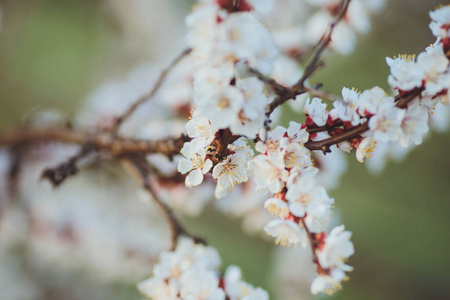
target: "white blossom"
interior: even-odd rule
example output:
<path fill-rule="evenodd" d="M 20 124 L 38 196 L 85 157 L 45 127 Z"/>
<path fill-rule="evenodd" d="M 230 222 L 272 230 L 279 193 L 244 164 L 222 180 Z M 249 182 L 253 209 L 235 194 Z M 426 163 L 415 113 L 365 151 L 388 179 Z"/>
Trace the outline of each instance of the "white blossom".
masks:
<path fill-rule="evenodd" d="M 265 201 L 264 206 L 268 211 L 271 214 L 281 218 L 285 218 L 289 216 L 289 210 L 288 206 L 286 202 L 280 199 L 275 197 L 276 198 L 270 198 Z"/>
<path fill-rule="evenodd" d="M 269 157 L 265 155 L 259 155 L 249 161 L 248 166 L 252 171 L 254 175 L 254 179 L 260 189 L 266 189 L 273 193 L 279 192 L 283 188 L 288 177 L 289 173 L 285 168 L 284 162 L 283 158 L 278 155 Z"/>
<path fill-rule="evenodd" d="M 217 179 L 217 186 L 215 192 L 215 197 L 220 198 L 224 196 L 230 192 L 238 184 L 247 181 L 249 173 L 247 169 L 247 158 L 240 154 L 236 153 L 228 156 L 225 160 L 216 165 L 213 170 L 213 178 Z"/>
<path fill-rule="evenodd" d="M 333 104 L 334 108 L 329 112 L 330 116 L 333 120 L 339 119 L 345 122 L 350 122 L 354 127 L 360 123 L 360 117 L 357 112 L 359 108 L 359 94 L 355 90 L 351 90 L 345 87 L 342 89 L 343 101 L 334 101 Z"/>
<path fill-rule="evenodd" d="M 344 231 L 345 229 L 344 225 L 340 225 L 332 229 L 330 233 L 325 239 L 325 244 L 323 248 L 319 251 L 317 251 L 317 255 L 320 263 L 322 267 L 326 269 L 330 268 L 334 269 L 339 268 L 345 271 L 349 271 L 353 269 L 345 264 L 345 260 L 354 254 L 354 248 L 352 243 L 350 240 L 352 234 L 348 231 Z"/>
<path fill-rule="evenodd" d="M 255 138 L 260 129 L 263 125 L 266 118 L 265 113 L 265 109 L 269 99 L 265 93 L 263 83 L 254 77 L 237 80 L 236 84 L 243 94 L 245 98 L 245 101 L 241 109 L 238 113 L 235 122 L 231 124 L 230 128 L 233 133 L 237 134 L 241 134 L 251 139 Z"/>
<path fill-rule="evenodd" d="M 361 93 L 359 97 L 360 101 L 360 106 L 358 112 L 362 117 L 369 116 L 375 114 L 378 110 L 382 102 L 389 101 L 393 101 L 393 98 L 387 96 L 384 90 L 379 87 L 375 87 L 371 89 L 365 90 Z"/>
<path fill-rule="evenodd" d="M 205 144 L 210 144 L 214 140 L 217 129 L 213 126 L 211 124 L 208 118 L 200 116 L 193 114 L 192 118 L 186 123 L 185 127 L 188 133 L 189 137 L 194 138 L 205 138 Z"/>
<path fill-rule="evenodd" d="M 301 128 L 301 124 L 298 123 L 293 121 L 289 121 L 289 126 L 287 129 L 287 136 L 289 143 L 297 143 L 304 144 L 308 141 L 309 135 L 309 134 L 306 130 Z"/>
<path fill-rule="evenodd" d="M 285 198 L 289 200 L 289 209 L 292 214 L 298 217 L 304 217 L 306 213 L 311 217 L 319 217 L 319 219 L 326 220 L 331 215 L 319 216 L 314 215 L 320 212 L 329 212 L 331 207 L 332 199 L 329 198 L 324 188 L 317 185 L 313 178 L 304 176 L 294 184 L 288 186 L 288 190 Z"/>
<path fill-rule="evenodd" d="M 344 231 L 344 225 L 333 228 L 329 235 L 325 239 L 325 244 L 322 249 L 316 252 L 319 262 L 321 267 L 329 272 L 326 274 L 320 274 L 313 282 L 311 286 L 311 291 L 314 295 L 320 292 L 330 294 L 341 288 L 340 282 L 346 279 L 345 272 L 353 270 L 353 268 L 345 263 L 345 260 L 355 253 L 352 242 L 350 240 L 351 232 L 347 231 Z"/>
<path fill-rule="evenodd" d="M 342 271 L 338 270 L 336 270 L 331 272 L 331 275 L 320 275 L 315 279 L 314 280 L 311 285 L 311 293 L 315 295 L 319 293 L 325 293 L 329 295 L 333 294 L 334 293 L 342 288 L 341 281 L 345 279 L 345 275 Z"/>
<path fill-rule="evenodd" d="M 210 270 L 203 268 L 191 268 L 181 275 L 181 286 L 180 293 L 181 299 L 194 300 L 225 300 L 226 295 L 224 291 L 219 287 L 219 277 L 216 270 Z"/>
<path fill-rule="evenodd" d="M 278 51 L 274 44 L 269 32 L 260 22 L 249 13 L 242 13 L 238 14 L 232 14 L 220 25 L 220 43 L 221 51 L 231 54 L 238 60 L 243 60 L 248 62 L 250 66 L 255 68 L 265 74 L 270 74 L 272 62 L 278 53 Z"/>
<path fill-rule="evenodd" d="M 388 83 L 395 89 L 402 91 L 409 91 L 422 86 L 422 81 L 424 77 L 424 73 L 422 68 L 415 62 L 413 56 L 408 56 L 404 55 L 397 58 L 393 59 L 387 57 L 386 60 L 387 63 L 390 68 L 390 73 L 391 73 L 388 77 Z"/>
<path fill-rule="evenodd" d="M 427 109 L 418 102 L 416 101 L 409 104 L 406 110 L 406 114 L 402 121 L 401 127 L 402 131 L 401 136 L 399 142 L 403 147 L 407 147 L 409 141 L 411 141 L 415 144 L 418 145 L 422 143 L 423 136 L 428 132 L 428 123 L 429 115 Z"/>
<path fill-rule="evenodd" d="M 284 247 L 288 246 L 289 247 L 296 244 L 300 243 L 304 239 L 306 238 L 302 232 L 298 224 L 292 220 L 274 219 L 264 227 L 265 232 L 275 238 L 275 242 L 277 245 L 279 244 Z"/>
<path fill-rule="evenodd" d="M 227 269 L 224 276 L 225 288 L 226 293 L 230 300 L 269 300 L 269 295 L 266 291 L 259 287 L 256 288 L 249 284 L 243 281 L 241 277 L 241 271 L 239 267 L 231 265 Z"/>
<path fill-rule="evenodd" d="M 327 120 L 328 116 L 326 109 L 326 104 L 321 102 L 321 99 L 314 97 L 312 100 L 308 98 L 304 107 L 304 111 L 313 121 L 317 126 L 321 126 L 325 125 Z"/>
<path fill-rule="evenodd" d="M 239 110 L 241 110 L 245 100 L 244 96 L 240 90 L 233 86 L 227 86 L 212 90 L 207 102 L 206 102 L 197 109 L 198 114 L 208 118 L 212 125 L 220 129 L 226 128 L 233 124 L 238 117 Z"/>
<path fill-rule="evenodd" d="M 261 141 L 256 142 L 255 148 L 258 152 L 263 153 L 269 153 L 275 151 L 279 148 L 279 143 L 281 139 L 285 134 L 287 132 L 286 128 L 285 128 L 281 126 L 278 126 L 272 130 L 267 132 L 264 128 L 261 128 L 259 135 L 261 139 Z"/>
<path fill-rule="evenodd" d="M 430 95 L 435 95 L 447 88 L 445 80 L 442 76 L 444 72 L 448 72 L 449 61 L 443 52 L 443 47 L 441 43 L 437 43 L 434 45 L 432 45 L 426 48 L 426 51 L 419 54 L 417 58 L 417 65 L 423 69 L 424 73 L 425 88 L 427 93 Z"/>
<path fill-rule="evenodd" d="M 449 38 L 450 36 L 450 6 L 448 5 L 447 5 L 430 12 L 429 15 L 432 20 L 432 21 L 429 26 L 433 34 L 434 35 L 438 37 L 445 38 Z"/>
<path fill-rule="evenodd" d="M 180 159 L 178 167 L 178 171 L 183 174 L 190 173 L 186 177 L 186 186 L 195 186 L 200 184 L 203 180 L 203 175 L 207 173 L 211 169 L 213 164 L 211 160 L 206 158 L 206 146 L 203 139 L 195 139 L 190 142 L 186 142 L 181 150 L 181 154 L 185 157 Z"/>
<path fill-rule="evenodd" d="M 358 146 L 356 152 L 356 157 L 358 161 L 362 163 L 364 160 L 364 158 L 371 157 L 374 150 L 377 144 L 377 141 L 372 138 L 369 137 L 365 137 Z"/>
<path fill-rule="evenodd" d="M 371 117 L 368 123 L 369 128 L 373 133 L 373 138 L 384 142 L 397 140 L 400 136 L 401 132 L 401 125 L 403 118 L 405 114 L 405 110 L 396 107 L 392 100 L 387 99 L 382 102 L 377 111 L 375 115 Z"/>

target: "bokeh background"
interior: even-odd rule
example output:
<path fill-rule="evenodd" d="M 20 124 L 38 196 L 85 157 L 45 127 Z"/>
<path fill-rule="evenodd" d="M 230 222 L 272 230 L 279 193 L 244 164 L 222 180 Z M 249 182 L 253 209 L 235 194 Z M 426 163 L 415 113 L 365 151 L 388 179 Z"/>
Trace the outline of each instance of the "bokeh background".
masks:
<path fill-rule="evenodd" d="M 159 60 L 163 53 L 172 53 L 168 61 L 183 48 L 183 19 L 194 1 L 141 1 L 132 8 L 120 0 L 91 1 L 87 0 L 2 0 L 0 4 L 2 12 L 0 36 L 0 131 L 17 124 L 35 111 L 52 108 L 60 110 L 71 116 L 95 87 L 106 80 L 121 78 L 141 62 Z M 381 175 L 373 176 L 353 156 L 349 157 L 349 169 L 342 179 L 342 184 L 332 192 L 343 224 L 352 231 L 356 252 L 349 262 L 355 267 L 343 289 L 332 297 L 320 296 L 316 298 L 345 299 L 448 299 L 450 295 L 450 217 L 450 160 L 448 153 L 450 134 L 432 132 L 422 145 L 413 150 L 403 162 L 389 164 Z M 343 86 L 364 89 L 377 85 L 387 89 L 386 77 L 389 71 L 384 59 L 401 53 L 416 54 L 435 41 L 428 28 L 428 12 L 438 5 L 440 1 L 392 0 L 387 3 L 383 12 L 373 18 L 373 30 L 369 35 L 361 37 L 354 53 L 349 56 L 326 56 L 326 67 L 312 79 L 325 83 L 325 89 L 339 94 Z M 253 284 L 273 289 L 273 279 L 270 274 L 274 267 L 272 243 L 242 234 L 239 221 L 229 219 L 209 208 L 197 219 L 185 219 L 188 229 L 205 238 L 222 253 L 223 265 L 234 264 L 241 266 L 246 279 Z M 131 287 L 113 287 L 116 292 L 114 299 L 139 299 L 139 294 Z M 175 11 L 169 18 L 159 12 L 168 9 Z M 284 119 L 294 119 L 299 117 L 287 111 Z M 291 268 L 307 268 L 300 264 Z"/>

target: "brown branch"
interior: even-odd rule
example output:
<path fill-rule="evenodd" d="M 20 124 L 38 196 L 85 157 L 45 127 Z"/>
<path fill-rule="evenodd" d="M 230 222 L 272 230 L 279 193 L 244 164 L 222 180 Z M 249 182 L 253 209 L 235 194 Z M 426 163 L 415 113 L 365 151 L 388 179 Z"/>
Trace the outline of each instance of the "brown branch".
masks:
<path fill-rule="evenodd" d="M 304 146 L 310 150 L 320 150 L 324 153 L 330 152 L 330 147 L 341 142 L 346 141 L 359 136 L 366 131 L 369 130 L 368 123 L 367 121 L 363 123 L 347 131 L 346 131 L 339 135 L 332 137 L 326 139 L 321 141 L 308 141 Z"/>
<path fill-rule="evenodd" d="M 343 0 L 341 5 L 341 9 L 334 22 L 329 25 L 328 31 L 324 35 L 315 48 L 315 50 L 309 63 L 306 67 L 302 77 L 298 81 L 295 85 L 279 94 L 268 106 L 266 110 L 266 116 L 269 117 L 276 108 L 291 99 L 295 99 L 295 97 L 303 93 L 307 92 L 304 83 L 316 70 L 324 66 L 324 62 L 320 61 L 320 57 L 322 53 L 328 45 L 331 40 L 331 36 L 333 32 L 335 27 L 342 19 L 345 15 L 347 11 L 349 4 L 351 0 Z"/>
<path fill-rule="evenodd" d="M 303 88 L 305 91 L 306 92 L 310 94 L 314 97 L 316 97 L 332 101 L 337 101 L 341 100 L 342 102 L 342 98 L 334 94 L 324 91 L 319 90 L 312 87 L 311 88 L 309 87 L 304 86 Z"/>
<path fill-rule="evenodd" d="M 116 157 L 126 156 L 132 154 L 143 154 L 160 153 L 170 157 L 180 153 L 183 144 L 191 139 L 183 135 L 177 138 L 170 138 L 156 141 L 119 137 L 114 136 L 109 133 L 104 133 L 94 134 L 80 131 L 70 128 L 61 128 L 35 129 L 25 128 L 25 129 L 13 131 L 0 136 L 0 147 L 14 148 L 24 146 L 35 143 L 50 142 L 57 142 L 70 144 L 89 145 L 94 149 Z M 359 125 L 336 136 L 320 141 L 309 141 L 304 146 L 310 150 L 320 150 L 325 152 L 329 152 L 329 147 L 339 143 L 359 136 L 369 129 L 367 121 Z M 407 104 L 420 95 L 423 89 L 416 89 L 408 94 L 396 97 L 396 106 L 400 108 L 405 108 Z M 331 127 L 324 126 L 322 127 L 306 129 L 311 133 L 331 130 Z M 233 136 L 228 142 L 236 140 L 237 136 Z M 340 126 L 339 122 L 333 126 Z M 221 145 L 226 148 L 227 145 Z"/>
<path fill-rule="evenodd" d="M 340 127 L 344 125 L 343 122 L 339 121 L 336 121 L 335 124 L 334 124 L 331 126 L 327 124 L 323 126 L 313 127 L 308 127 L 308 125 L 305 129 L 309 134 L 321 132 L 327 131 L 329 132 L 333 130 L 338 127 Z"/>
<path fill-rule="evenodd" d="M 174 61 L 165 69 L 161 73 L 153 87 L 148 93 L 142 96 L 125 111 L 122 115 L 117 118 L 114 127 L 110 130 L 116 135 L 120 127 L 126 120 L 128 118 L 132 115 L 139 106 L 153 97 L 161 86 L 168 74 L 184 57 L 190 54 L 191 50 L 190 48 L 186 49 L 180 54 L 176 57 Z"/>
<path fill-rule="evenodd" d="M 296 96 L 297 95 L 291 94 L 293 95 L 289 95 L 287 94 L 291 93 L 290 88 L 286 87 L 282 85 L 272 78 L 264 75 L 257 70 L 253 68 L 249 68 L 250 73 L 254 75 L 260 80 L 265 83 L 274 91 L 276 95 L 281 96 L 289 96 L 292 98 Z"/>
<path fill-rule="evenodd" d="M 54 187 L 56 187 L 63 183 L 67 178 L 75 175 L 79 172 L 78 165 L 77 165 L 79 161 L 87 156 L 95 150 L 89 142 L 83 146 L 79 152 L 64 162 L 55 167 L 49 168 L 44 169 L 41 175 L 41 178 L 49 180 Z"/>
<path fill-rule="evenodd" d="M 307 234 L 307 235 L 310 245 L 312 253 L 314 266 L 316 267 L 316 270 L 319 275 L 327 274 L 326 273 L 326 269 L 322 267 L 318 258 L 316 251 L 316 241 L 314 238 L 306 225 L 304 218 L 300 218 L 300 221 L 304 228 Z"/>
<path fill-rule="evenodd" d="M 151 183 L 150 178 L 150 173 L 151 167 L 148 163 L 144 156 L 140 155 L 131 155 L 121 161 L 125 164 L 125 169 L 134 177 L 140 182 L 145 189 L 150 195 L 158 206 L 163 211 L 168 222 L 171 230 L 171 250 L 175 250 L 178 237 L 184 235 L 193 239 L 195 243 L 199 243 L 206 244 L 206 241 L 189 233 L 180 223 L 174 215 L 171 209 L 163 202 L 159 198 L 156 191 Z"/>
<path fill-rule="evenodd" d="M 170 157 L 179 153 L 185 141 L 186 143 L 190 139 L 183 135 L 177 138 L 170 138 L 156 141 L 148 140 L 142 140 L 130 138 L 116 137 L 109 133 L 102 133 L 94 134 L 87 132 L 78 131 L 71 128 L 56 128 L 39 129 L 26 128 L 12 131 L 0 136 L 0 147 L 7 147 L 24 146 L 29 144 L 47 142 L 56 142 L 68 144 L 74 144 L 83 145 L 90 144 L 95 150 L 100 151 L 113 156 L 123 156 L 129 154 L 141 154 L 160 153 Z"/>
<path fill-rule="evenodd" d="M 351 0 L 342 0 L 341 4 L 341 8 L 334 22 L 330 24 L 327 32 L 322 38 L 317 45 L 308 65 L 306 67 L 303 75 L 298 82 L 294 85 L 293 89 L 301 89 L 303 86 L 305 81 L 321 66 L 320 57 L 322 53 L 331 41 L 333 31 L 337 24 L 342 20 L 346 13 Z"/>

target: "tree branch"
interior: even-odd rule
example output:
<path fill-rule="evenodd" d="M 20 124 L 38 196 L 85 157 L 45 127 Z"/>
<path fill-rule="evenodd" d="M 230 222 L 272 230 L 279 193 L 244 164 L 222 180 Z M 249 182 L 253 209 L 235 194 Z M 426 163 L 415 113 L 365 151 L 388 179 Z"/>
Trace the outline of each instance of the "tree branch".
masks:
<path fill-rule="evenodd" d="M 123 156 L 129 154 L 141 154 L 160 153 L 170 157 L 179 153 L 184 143 L 191 139 L 183 135 L 177 138 L 170 138 L 156 141 L 117 137 L 107 133 L 102 133 L 94 134 L 87 132 L 78 131 L 71 128 L 56 128 L 39 129 L 25 128 L 9 132 L 0 137 L 0 146 L 9 147 L 22 146 L 35 143 L 48 142 L 58 142 L 62 143 L 83 145 L 90 144 L 95 149 L 114 156 Z"/>
<path fill-rule="evenodd" d="M 327 32 L 321 39 L 316 47 L 312 57 L 309 63 L 306 67 L 303 75 L 298 82 L 294 85 L 293 89 L 295 90 L 303 88 L 304 83 L 323 63 L 319 61 L 322 53 L 329 44 L 331 40 L 334 29 L 338 23 L 342 20 L 346 13 L 351 0 L 342 0 L 341 4 L 341 8 L 334 22 L 330 24 Z"/>
<path fill-rule="evenodd" d="M 174 215 L 171 209 L 163 202 L 159 198 L 156 191 L 152 185 L 150 179 L 150 172 L 151 168 L 148 163 L 144 156 L 140 155 L 132 155 L 127 157 L 122 160 L 125 164 L 125 169 L 134 177 L 139 181 L 155 202 L 164 213 L 166 217 L 170 227 L 171 231 L 171 250 L 175 250 L 178 237 L 181 235 L 187 236 L 193 239 L 195 243 L 201 243 L 206 245 L 206 241 L 199 237 L 194 236 L 187 231 L 180 223 Z"/>
<path fill-rule="evenodd" d="M 334 22 L 330 24 L 328 31 L 324 35 L 317 45 L 308 65 L 306 67 L 302 77 L 298 81 L 294 86 L 280 94 L 269 104 L 266 110 L 266 116 L 269 117 L 275 109 L 279 106 L 301 94 L 307 92 L 307 90 L 304 85 L 305 81 L 318 69 L 324 65 L 322 61 L 320 61 L 320 57 L 322 53 L 328 45 L 331 40 L 331 36 L 335 27 L 342 19 L 345 15 L 347 11 L 349 4 L 351 0 L 343 0 L 341 5 L 341 9 Z"/>
<path fill-rule="evenodd" d="M 321 265 L 316 252 L 317 244 L 312 234 L 309 230 L 305 222 L 304 218 L 300 218 L 300 221 L 304 228 L 307 234 L 311 249 L 313 258 L 313 262 L 317 272 L 320 275 L 326 274 L 327 270 L 321 266 Z"/>
<path fill-rule="evenodd" d="M 69 177 L 73 176 L 77 174 L 79 170 L 77 165 L 80 160 L 84 158 L 95 150 L 89 142 L 83 146 L 79 152 L 66 161 L 53 168 L 47 168 L 41 173 L 41 178 L 47 179 L 52 183 L 53 187 L 59 186 L 61 184 Z"/>
<path fill-rule="evenodd" d="M 308 93 L 315 97 L 332 101 L 337 101 L 342 100 L 342 98 L 334 94 L 324 91 L 322 91 L 312 87 L 311 88 L 309 87 L 304 86 L 303 89 Z"/>
<path fill-rule="evenodd" d="M 160 87 L 170 71 L 186 56 L 190 54 L 191 50 L 190 48 L 186 48 L 182 53 L 178 55 L 172 63 L 165 69 L 161 73 L 153 87 L 148 93 L 142 96 L 125 111 L 122 115 L 117 118 L 114 127 L 110 130 L 116 135 L 120 127 L 126 120 L 128 118 L 134 113 L 137 108 L 145 102 L 153 97 Z"/>

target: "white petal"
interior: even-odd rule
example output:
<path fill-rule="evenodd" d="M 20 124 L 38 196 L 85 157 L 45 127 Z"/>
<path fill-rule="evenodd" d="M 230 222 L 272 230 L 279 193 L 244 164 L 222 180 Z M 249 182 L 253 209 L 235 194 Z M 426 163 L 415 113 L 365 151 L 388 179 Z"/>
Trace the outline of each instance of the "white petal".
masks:
<path fill-rule="evenodd" d="M 178 169 L 179 172 L 183 174 L 185 174 L 191 170 L 192 170 L 194 166 L 193 165 L 192 161 L 189 159 L 181 158 L 179 162 Z"/>
<path fill-rule="evenodd" d="M 189 176 L 189 180 L 192 185 L 195 186 L 199 185 L 203 180 L 203 175 L 200 169 L 196 169 L 192 171 L 191 171 L 188 176 Z"/>

